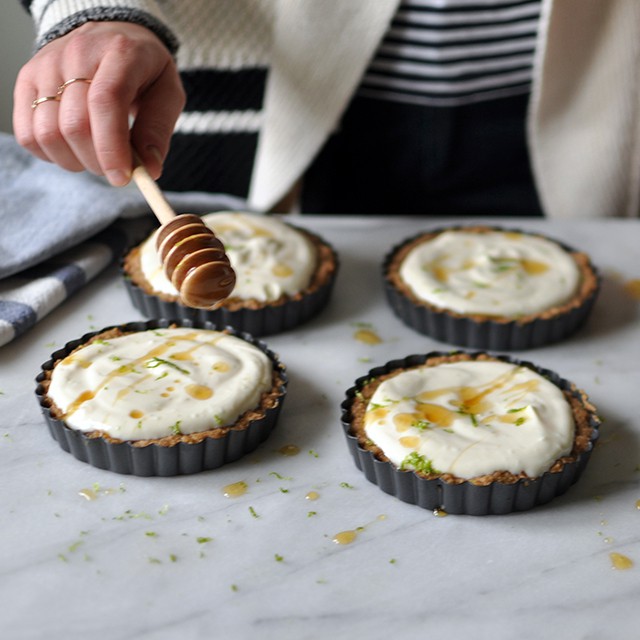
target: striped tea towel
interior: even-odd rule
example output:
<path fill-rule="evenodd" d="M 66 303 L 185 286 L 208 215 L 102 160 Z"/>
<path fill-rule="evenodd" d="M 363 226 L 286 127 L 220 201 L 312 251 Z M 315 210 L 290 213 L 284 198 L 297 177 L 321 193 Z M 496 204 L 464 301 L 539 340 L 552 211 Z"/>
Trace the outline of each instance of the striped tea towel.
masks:
<path fill-rule="evenodd" d="M 157 224 L 144 200 L 135 187 L 113 188 L 102 179 L 87 173 L 71 173 L 35 158 L 18 146 L 12 136 L 0 133 L 0 347 L 21 335 L 109 265 L 129 245 L 140 240 Z M 201 213 L 219 210 L 244 210 L 247 206 L 243 200 L 227 195 L 191 192 L 166 194 L 176 211 Z"/>

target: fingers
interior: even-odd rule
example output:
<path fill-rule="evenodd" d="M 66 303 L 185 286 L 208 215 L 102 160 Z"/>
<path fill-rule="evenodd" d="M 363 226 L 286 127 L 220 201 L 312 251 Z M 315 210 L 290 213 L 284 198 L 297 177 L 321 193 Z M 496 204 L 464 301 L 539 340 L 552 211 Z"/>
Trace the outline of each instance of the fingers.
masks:
<path fill-rule="evenodd" d="M 186 97 L 178 75 L 172 67 L 167 67 L 158 79 L 139 99 L 137 115 L 131 131 L 131 141 L 147 170 L 154 179 L 158 179 L 161 175 L 163 162 L 168 152 L 170 140 L 176 122 L 184 106 Z"/>
<path fill-rule="evenodd" d="M 136 110 L 135 138 L 142 151 L 141 155 L 156 178 L 159 174 L 175 122 L 184 103 L 179 77 L 169 53 L 156 36 L 143 27 L 122 23 L 93 23 L 83 26 L 46 46 L 20 71 L 14 92 L 14 131 L 17 141 L 39 158 L 53 162 L 72 171 L 88 170 L 99 175 L 105 174 L 112 184 L 120 187 L 129 181 L 132 168 L 130 119 Z M 35 99 L 54 95 L 62 84 L 63 88 L 58 100 L 41 101 L 34 110 L 31 105 Z M 90 83 L 78 79 L 91 79 Z"/>

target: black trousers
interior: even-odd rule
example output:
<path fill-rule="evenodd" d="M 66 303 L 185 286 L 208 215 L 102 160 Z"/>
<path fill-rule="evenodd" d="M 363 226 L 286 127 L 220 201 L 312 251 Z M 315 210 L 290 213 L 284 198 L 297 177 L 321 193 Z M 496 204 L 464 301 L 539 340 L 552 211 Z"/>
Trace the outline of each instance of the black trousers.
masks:
<path fill-rule="evenodd" d="M 525 118 L 528 96 L 524 95 L 451 108 L 435 108 L 356 97 L 344 115 L 338 130 L 327 142 L 305 176 L 301 197 L 301 211 L 308 213 L 335 213 L 452 216 L 543 216 L 533 181 L 525 138 Z"/>

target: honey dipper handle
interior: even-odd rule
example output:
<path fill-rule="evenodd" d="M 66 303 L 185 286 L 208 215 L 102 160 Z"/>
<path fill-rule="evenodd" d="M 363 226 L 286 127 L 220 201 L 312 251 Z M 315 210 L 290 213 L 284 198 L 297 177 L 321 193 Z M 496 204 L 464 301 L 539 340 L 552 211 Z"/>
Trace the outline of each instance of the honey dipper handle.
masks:
<path fill-rule="evenodd" d="M 150 176 L 137 153 L 133 151 L 134 164 L 132 174 L 133 179 L 149 206 L 162 225 L 172 220 L 177 215 L 162 193 L 156 182 Z"/>

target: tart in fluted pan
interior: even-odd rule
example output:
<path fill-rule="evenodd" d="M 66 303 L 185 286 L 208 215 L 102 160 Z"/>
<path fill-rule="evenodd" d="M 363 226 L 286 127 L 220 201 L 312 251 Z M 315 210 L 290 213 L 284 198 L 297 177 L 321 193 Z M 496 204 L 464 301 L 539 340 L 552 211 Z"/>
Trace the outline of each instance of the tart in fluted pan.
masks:
<path fill-rule="evenodd" d="M 163 320 L 112 327 L 71 342 L 63 349 L 53 354 L 38 377 L 37 395 L 53 436 L 63 449 L 72 453 L 79 459 L 98 467 L 135 475 L 178 475 L 208 470 L 237 459 L 255 448 L 268 436 L 275 425 L 285 395 L 287 381 L 284 367 L 262 342 L 228 328 L 221 330 L 210 324 L 194 327 L 186 320 L 181 327 Z"/>
<path fill-rule="evenodd" d="M 598 293 L 599 277 L 587 255 L 538 234 L 480 226 L 448 228 L 421 234 L 404 242 L 389 253 L 384 263 L 384 275 L 388 302 L 396 315 L 412 328 L 443 342 L 483 349 L 527 349 L 562 340 L 578 329 L 587 318 Z"/>
<path fill-rule="evenodd" d="M 482 353 L 433 354 L 411 356 L 372 370 L 349 390 L 343 406 L 343 425 L 349 446 L 358 467 L 364 471 L 367 478 L 400 499 L 430 509 L 442 509 L 449 513 L 482 515 L 524 510 L 546 502 L 563 493 L 578 479 L 590 455 L 598 434 L 599 420 L 593 407 L 583 392 L 556 374 L 529 363 Z"/>
<path fill-rule="evenodd" d="M 230 295 L 213 309 L 196 309 L 183 305 L 175 288 L 165 275 L 155 245 L 155 233 L 126 255 L 123 264 L 126 285 L 133 304 L 147 317 L 176 317 L 211 321 L 259 336 L 274 334 L 291 329 L 316 316 L 328 304 L 338 268 L 338 259 L 332 247 L 315 234 L 286 223 L 279 217 L 238 212 L 219 212 L 205 215 L 202 219 L 223 244 L 225 252 L 236 275 L 236 284 Z"/>

